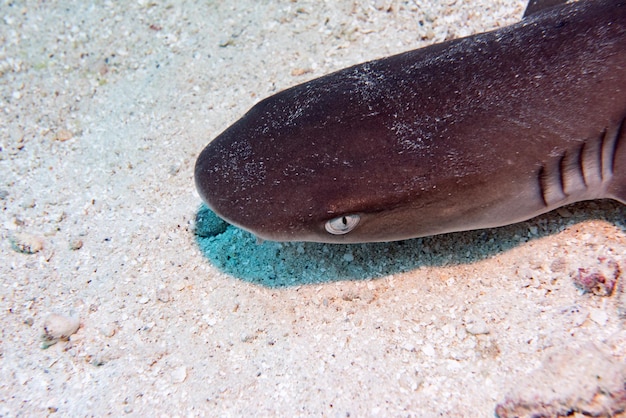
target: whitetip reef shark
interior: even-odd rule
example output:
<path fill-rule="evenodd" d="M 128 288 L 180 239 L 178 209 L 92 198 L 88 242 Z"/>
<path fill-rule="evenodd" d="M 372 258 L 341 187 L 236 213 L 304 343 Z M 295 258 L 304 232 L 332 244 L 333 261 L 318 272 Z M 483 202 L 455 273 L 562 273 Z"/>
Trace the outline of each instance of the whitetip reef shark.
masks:
<path fill-rule="evenodd" d="M 451 232 L 496 227 L 523 221 L 573 202 L 607 198 L 626 204 L 626 0 L 580 0 L 571 4 L 561 0 L 531 0 L 521 22 L 500 29 L 450 41 L 350 67 L 287 89 L 261 101 L 205 147 L 195 165 L 195 182 L 201 198 L 219 217 L 266 240 L 347 243 L 392 241 Z"/>

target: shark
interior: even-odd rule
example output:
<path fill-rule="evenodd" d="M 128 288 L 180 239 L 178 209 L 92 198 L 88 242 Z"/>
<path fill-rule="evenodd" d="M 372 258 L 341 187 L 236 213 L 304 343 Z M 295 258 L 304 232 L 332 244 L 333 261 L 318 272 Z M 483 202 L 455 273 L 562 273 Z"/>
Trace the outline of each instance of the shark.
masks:
<path fill-rule="evenodd" d="M 574 202 L 598 199 L 614 199 L 626 205 L 626 0 L 531 0 L 520 23 L 355 65 L 286 89 L 261 101 L 209 143 L 199 155 L 195 167 L 195 184 L 202 199 L 218 216 L 264 240 L 345 243 L 384 242 L 461 231 L 497 227 L 520 222 Z"/>

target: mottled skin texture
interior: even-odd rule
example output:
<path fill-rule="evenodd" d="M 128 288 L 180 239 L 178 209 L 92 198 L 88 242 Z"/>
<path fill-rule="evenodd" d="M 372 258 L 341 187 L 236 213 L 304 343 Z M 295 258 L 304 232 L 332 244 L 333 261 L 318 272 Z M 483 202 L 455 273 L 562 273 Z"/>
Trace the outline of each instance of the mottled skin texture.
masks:
<path fill-rule="evenodd" d="M 265 239 L 282 241 L 359 242 L 389 241 L 456 231 L 499 226 L 525 220 L 568 203 L 588 199 L 611 198 L 626 202 L 626 0 L 605 0 L 561 5 L 536 12 L 516 25 L 354 66 L 294 87 L 263 100 L 208 145 L 198 158 L 195 171 L 196 186 L 208 206 L 224 219 Z M 330 218 L 357 213 L 361 220 L 356 229 L 344 235 L 330 235 L 323 226 Z"/>

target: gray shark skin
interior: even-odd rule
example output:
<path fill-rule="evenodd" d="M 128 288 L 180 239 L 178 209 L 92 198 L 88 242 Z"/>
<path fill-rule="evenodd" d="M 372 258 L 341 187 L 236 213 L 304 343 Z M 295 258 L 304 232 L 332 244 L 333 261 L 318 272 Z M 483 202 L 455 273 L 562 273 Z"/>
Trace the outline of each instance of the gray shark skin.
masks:
<path fill-rule="evenodd" d="M 521 22 L 501 29 L 443 43 L 350 67 L 277 93 L 259 103 L 205 147 L 196 161 L 195 182 L 201 197 L 217 215 L 263 239 L 279 241 L 310 241 L 334 243 L 380 242 L 513 224 L 577 201 L 610 198 L 626 204 L 626 0 L 583 0 L 569 5 L 547 0 L 545 9 L 535 5 Z"/>

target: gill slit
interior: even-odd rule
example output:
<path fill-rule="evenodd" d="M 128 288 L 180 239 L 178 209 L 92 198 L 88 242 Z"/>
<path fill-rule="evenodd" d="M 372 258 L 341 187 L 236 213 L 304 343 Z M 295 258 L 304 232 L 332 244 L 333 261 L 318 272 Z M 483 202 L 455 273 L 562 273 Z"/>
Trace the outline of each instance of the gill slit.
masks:
<path fill-rule="evenodd" d="M 588 187 L 587 176 L 585 172 L 584 157 L 586 151 L 587 145 L 587 141 L 583 141 L 580 148 L 579 147 L 578 162 L 578 168 L 579 166 L 580 173 L 584 187 L 586 188 Z"/>
<path fill-rule="evenodd" d="M 545 174 L 545 166 L 543 165 L 539 168 L 538 175 L 538 180 L 540 191 L 540 195 L 543 203 L 547 208 L 548 204 L 546 197 L 546 193 Z"/>
<path fill-rule="evenodd" d="M 613 139 L 610 147 L 609 154 L 606 158 L 610 161 L 607 168 L 608 172 L 611 177 L 613 176 L 614 172 L 615 163 L 617 158 L 617 149 L 619 144 L 626 136 L 626 117 L 621 119 L 618 125 Z"/>
<path fill-rule="evenodd" d="M 566 197 L 569 197 L 565 190 L 565 183 L 566 181 L 565 176 L 567 172 L 567 168 L 565 165 L 567 155 L 567 151 L 564 151 L 560 158 L 558 165 L 558 175 L 559 183 L 558 185 L 560 193 Z"/>
<path fill-rule="evenodd" d="M 612 179 L 617 158 L 617 147 L 626 140 L 626 117 L 622 117 L 617 124 L 610 124 L 599 132 L 595 138 L 580 141 L 580 145 L 564 150 L 558 155 L 544 162 L 538 169 L 537 178 L 541 200 L 545 207 L 569 201 L 573 198 L 587 199 L 602 195 L 602 190 L 606 188 Z"/>

